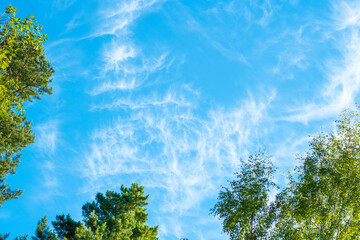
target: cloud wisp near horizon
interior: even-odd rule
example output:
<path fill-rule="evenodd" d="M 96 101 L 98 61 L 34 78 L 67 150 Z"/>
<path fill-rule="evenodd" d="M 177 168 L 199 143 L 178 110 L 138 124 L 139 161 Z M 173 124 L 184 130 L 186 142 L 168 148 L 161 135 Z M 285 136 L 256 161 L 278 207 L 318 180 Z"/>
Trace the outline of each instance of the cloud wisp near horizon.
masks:
<path fill-rule="evenodd" d="M 45 214 L 50 217 L 67 212 L 81 220 L 81 203 L 91 200 L 98 191 L 117 190 L 123 184 L 128 186 L 135 181 L 146 187 L 146 192 L 150 195 L 148 208 L 150 225 L 159 225 L 159 239 L 229 239 L 221 230 L 221 222 L 209 214 L 209 209 L 215 204 L 218 193 L 238 169 L 241 159 L 246 159 L 252 152 L 266 148 L 278 168 L 276 180 L 281 186 L 286 180 L 286 175 L 297 163 L 293 154 L 303 152 L 311 134 L 315 134 L 321 127 L 331 128 L 333 121 L 342 110 L 354 107 L 360 92 L 360 13 L 360 1 L 320 1 L 314 2 L 294 1 L 230 1 L 112 0 L 87 2 L 82 0 L 44 2 L 43 9 L 50 9 L 47 14 L 19 2 L 19 10 L 34 14 L 49 33 L 49 41 L 45 47 L 57 70 L 54 80 L 54 95 L 45 97 L 42 101 L 29 106 L 30 117 L 34 120 L 34 130 L 37 134 L 36 143 L 25 152 L 19 174 L 10 179 L 21 188 L 21 180 L 28 179 L 26 193 L 16 202 L 21 207 L 9 204 L 9 210 L 0 215 L 0 223 L 12 229 L 11 222 L 19 220 L 15 217 L 17 207 L 30 217 L 22 229 L 13 231 L 23 235 Z M 33 165 L 37 171 L 29 172 Z M 42 207 L 45 201 L 49 207 Z"/>

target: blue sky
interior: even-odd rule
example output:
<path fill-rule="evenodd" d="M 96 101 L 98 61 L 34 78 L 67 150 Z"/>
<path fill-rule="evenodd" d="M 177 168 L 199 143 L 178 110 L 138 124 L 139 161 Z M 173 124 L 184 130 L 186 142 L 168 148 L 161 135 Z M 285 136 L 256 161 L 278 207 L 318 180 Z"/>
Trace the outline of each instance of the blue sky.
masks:
<path fill-rule="evenodd" d="M 221 222 L 209 214 L 209 210 L 215 203 L 221 185 L 225 185 L 237 170 L 241 159 L 245 159 L 249 153 L 265 147 L 278 168 L 276 180 L 280 185 L 286 183 L 286 175 L 297 163 L 295 153 L 304 153 L 311 135 L 323 128 L 330 130 L 334 127 L 333 121 L 344 108 L 354 108 L 360 92 L 360 1 L 246 0 L 242 1 L 178 0 L 49 0 L 1 1 L 2 10 L 9 2 L 19 10 L 19 16 L 35 15 L 49 39 L 45 46 L 47 57 L 56 68 L 53 84 L 54 94 L 28 105 L 28 116 L 32 121 L 37 141 L 26 149 L 16 175 L 8 178 L 12 186 L 24 189 L 24 193 L 19 199 L 6 202 L 0 210 L 0 232 L 13 232 L 13 236 L 26 233 L 33 234 L 37 223 L 46 214 L 51 222 L 57 214 L 68 213 L 80 221 L 82 204 L 93 199 L 96 193 L 119 189 L 122 184 L 129 186 L 134 182 L 144 185 L 149 196 L 149 225 L 159 225 L 159 239 L 178 239 L 183 236 L 192 239 L 229 239 L 221 230 Z"/>

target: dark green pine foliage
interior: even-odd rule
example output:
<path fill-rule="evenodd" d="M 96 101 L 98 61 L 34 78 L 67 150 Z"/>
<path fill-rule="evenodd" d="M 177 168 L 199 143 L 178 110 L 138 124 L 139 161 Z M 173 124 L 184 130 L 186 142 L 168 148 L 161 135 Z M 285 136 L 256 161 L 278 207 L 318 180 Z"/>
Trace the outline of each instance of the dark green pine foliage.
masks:
<path fill-rule="evenodd" d="M 15 238 L 14 240 L 28 240 L 28 235 L 23 235 L 25 236 L 20 235 L 20 236 Z M 0 240 L 4 240 L 8 239 L 8 238 L 10 235 L 10 233 L 6 233 L 8 234 L 0 234 Z"/>
<path fill-rule="evenodd" d="M 15 114 L 13 111 L 8 118 L 3 118 L 0 122 L 0 208 L 4 202 L 10 199 L 16 198 L 17 196 L 21 195 L 22 191 L 17 189 L 13 190 L 5 181 L 8 174 L 15 174 L 15 167 L 19 166 L 21 154 L 19 152 L 25 147 L 30 144 L 34 142 L 34 136 L 31 130 L 31 122 L 26 121 L 26 118 L 21 114 Z"/>
<path fill-rule="evenodd" d="M 147 200 L 150 195 L 144 195 L 144 187 L 134 183 L 129 189 L 122 185 L 120 193 L 112 191 L 107 191 L 105 195 L 98 193 L 95 200 L 91 203 L 86 203 L 83 207 L 83 215 L 86 219 L 90 219 L 91 215 L 94 214 L 98 217 L 97 222 L 97 226 L 106 223 L 107 228 L 110 232 L 114 232 L 118 227 L 119 220 L 124 222 L 131 219 L 135 224 L 132 230 L 131 237 L 128 239 L 156 239 L 158 227 L 150 227 L 145 224 L 146 223 L 148 214 L 146 212 L 145 206 L 148 205 Z"/>
<path fill-rule="evenodd" d="M 31 240 L 56 240 L 58 239 L 56 235 L 51 231 L 47 225 L 47 218 L 46 216 L 40 220 L 38 224 L 37 228 L 35 232 L 35 236 L 31 238 L 33 239 Z"/>
<path fill-rule="evenodd" d="M 145 195 L 143 187 L 135 183 L 129 189 L 121 185 L 121 192 L 107 191 L 105 195 L 98 193 L 94 202 L 86 203 L 83 207 L 83 212 L 84 220 L 83 224 L 75 221 L 68 215 L 58 215 L 52 223 L 55 230 L 54 235 L 46 224 L 46 217 L 39 222 L 36 235 L 32 240 L 50 240 L 54 239 L 81 240 L 115 240 L 119 239 L 124 240 L 157 240 L 158 226 L 154 227 L 150 227 L 146 224 L 148 215 L 145 208 L 149 195 Z"/>
<path fill-rule="evenodd" d="M 28 235 L 21 236 L 20 234 L 20 236 L 15 238 L 14 240 L 28 240 Z"/>
<path fill-rule="evenodd" d="M 81 226 L 81 223 L 72 219 L 69 214 L 66 217 L 63 213 L 63 215 L 57 215 L 56 217 L 56 221 L 53 221 L 52 224 L 54 228 L 56 234 L 60 239 L 67 238 L 67 239 L 71 239 L 74 237 L 76 229 L 77 228 Z"/>
<path fill-rule="evenodd" d="M 5 240 L 9 237 L 10 233 L 6 233 L 8 234 L 0 234 L 0 240 Z"/>

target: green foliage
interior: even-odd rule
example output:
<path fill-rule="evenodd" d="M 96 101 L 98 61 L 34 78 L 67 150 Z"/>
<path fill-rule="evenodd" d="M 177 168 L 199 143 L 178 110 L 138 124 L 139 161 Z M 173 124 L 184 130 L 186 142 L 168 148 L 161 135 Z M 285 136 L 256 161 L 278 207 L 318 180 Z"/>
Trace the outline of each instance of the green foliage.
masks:
<path fill-rule="evenodd" d="M 139 235 L 135 237 L 133 234 L 133 230 L 137 227 L 137 223 L 135 219 L 135 215 L 133 211 L 129 211 L 131 212 L 123 213 L 117 217 L 111 217 L 108 221 L 104 222 L 100 222 L 98 216 L 94 212 L 90 215 L 85 224 L 78 228 L 77 228 L 74 239 L 78 240 L 95 239 L 103 240 L 112 239 L 121 239 L 125 240 L 136 239 L 158 239 L 153 237 L 152 235 L 144 234 Z"/>
<path fill-rule="evenodd" d="M 22 155 L 18 153 L 26 146 L 34 141 L 34 136 L 31 131 L 31 122 L 26 122 L 26 118 L 22 115 L 23 114 L 19 115 L 13 112 L 11 112 L 8 118 L 3 118 L 0 122 L 0 206 L 6 201 L 10 199 L 15 198 L 23 192 L 19 190 L 11 190 L 9 185 L 5 181 L 8 174 L 15 174 L 15 169 L 20 163 L 19 159 Z"/>
<path fill-rule="evenodd" d="M 10 233 L 6 233 L 8 234 L 0 234 L 0 240 L 5 240 L 9 237 Z"/>
<path fill-rule="evenodd" d="M 240 172 L 236 174 L 237 179 L 230 182 L 230 188 L 223 187 L 223 190 L 219 193 L 218 202 L 210 212 L 223 220 L 223 230 L 230 235 L 230 239 L 261 239 L 267 236 L 266 230 L 270 227 L 271 221 L 269 214 L 270 207 L 268 203 L 270 189 L 276 186 L 272 180 L 275 169 L 274 168 L 269 157 L 266 156 L 260 152 L 250 156 L 247 162 L 243 161 Z"/>
<path fill-rule="evenodd" d="M 49 61 L 47 61 L 44 53 L 43 46 L 46 40 L 46 36 L 40 32 L 41 26 L 37 25 L 33 16 L 24 19 L 16 18 L 16 9 L 9 5 L 4 13 L 0 15 L 0 206 L 7 200 L 18 197 L 22 191 L 16 189 L 12 190 L 9 185 L 5 182 L 8 174 L 15 174 L 15 169 L 19 164 L 20 155 L 19 153 L 22 149 L 34 141 L 34 136 L 31 130 L 31 122 L 26 121 L 24 103 L 36 99 L 40 99 L 40 96 L 45 93 L 51 94 L 52 90 L 48 85 L 52 80 L 51 77 L 54 71 Z"/>
<path fill-rule="evenodd" d="M 25 236 L 20 235 L 20 236 L 15 238 L 14 240 L 28 240 L 28 235 L 23 235 Z"/>
<path fill-rule="evenodd" d="M 75 221 L 71 218 L 69 214 L 65 217 L 64 213 L 63 215 L 57 215 L 56 217 L 56 221 L 53 221 L 52 224 L 55 230 L 56 235 L 61 239 L 64 238 L 68 238 L 68 239 L 74 236 L 75 234 L 76 228 L 81 226 L 81 224 L 79 221 Z"/>
<path fill-rule="evenodd" d="M 38 226 L 35 233 L 35 237 L 32 237 L 32 240 L 56 240 L 58 239 L 56 235 L 54 235 L 52 231 L 49 228 L 46 223 L 47 219 L 46 215 L 44 218 L 39 221 Z"/>
<path fill-rule="evenodd" d="M 122 185 L 121 188 L 121 192 L 119 193 L 111 191 L 107 191 L 105 197 L 102 193 L 98 193 L 94 202 L 90 203 L 86 203 L 83 207 L 83 216 L 88 219 L 93 212 L 98 218 L 99 223 L 103 222 L 107 222 L 107 227 L 110 231 L 118 226 L 118 219 L 124 219 L 125 216 L 133 216 L 134 221 L 137 223 L 134 227 L 132 233 L 133 239 L 139 239 L 140 236 L 147 235 L 151 236 L 152 235 L 156 236 L 157 228 L 150 228 L 144 225 L 147 220 L 147 214 L 144 208 L 147 204 L 148 195 L 144 195 L 144 187 L 133 184 L 131 188 L 127 188 Z M 113 218 L 114 216 L 118 216 L 118 218 Z"/>
<path fill-rule="evenodd" d="M 296 181 L 291 179 L 289 186 L 284 190 L 281 198 L 286 199 L 281 201 L 280 216 L 279 220 L 277 224 L 278 231 L 277 235 L 281 237 L 284 232 L 305 239 L 360 239 L 360 233 L 360 130 L 359 111 L 348 111 L 343 114 L 337 122 L 337 131 L 329 133 L 323 132 L 314 137 L 310 145 L 310 149 L 304 157 L 300 157 L 301 165 L 296 169 L 298 174 Z M 293 223 L 290 229 L 289 222 Z"/>
<path fill-rule="evenodd" d="M 28 240 L 28 235 L 23 235 L 25 236 L 20 235 L 20 236 L 15 238 L 14 240 Z M 6 234 L 0 234 L 0 240 L 4 240 L 8 239 L 8 238 L 10 235 L 10 233 Z"/>
<path fill-rule="evenodd" d="M 309 149 L 304 156 L 299 157 L 301 164 L 296 169 L 296 177 L 290 177 L 288 185 L 277 194 L 274 202 L 268 202 L 266 193 L 272 174 L 262 174 L 266 172 L 271 173 L 272 165 L 263 158 L 259 159 L 260 168 L 253 164 L 243 165 L 241 175 L 238 175 L 238 179 L 231 183 L 231 190 L 222 191 L 219 196 L 219 201 L 211 212 L 224 220 L 224 231 L 228 233 L 232 239 L 317 239 L 321 240 L 330 239 L 360 239 L 360 115 L 360 111 L 346 111 L 337 122 L 337 131 L 328 133 L 322 132 L 314 137 L 309 145 Z M 260 174 L 258 180 L 250 179 L 258 169 L 268 169 Z"/>
<path fill-rule="evenodd" d="M 54 69 L 51 67 L 50 62 L 45 59 L 45 55 L 43 49 L 43 43 L 47 40 L 46 36 L 40 32 L 42 27 L 36 24 L 36 19 L 32 16 L 24 19 L 16 18 L 16 14 L 17 10 L 10 5 L 6 9 L 5 13 L 1 15 L 0 36 L 0 107 L 2 115 L 8 115 L 8 110 L 14 107 L 18 110 L 22 110 L 23 102 L 31 100 L 33 98 L 39 98 L 42 93 L 51 93 L 52 89 L 48 85 L 51 81 L 50 77 L 54 73 Z"/>
<path fill-rule="evenodd" d="M 56 239 L 52 237 L 58 237 L 59 239 L 80 240 L 96 239 L 97 240 L 119 239 L 126 240 L 157 240 L 157 235 L 158 227 L 150 227 L 146 224 L 148 213 L 147 215 L 145 207 L 147 204 L 148 195 L 145 195 L 143 187 L 135 183 L 129 189 L 121 185 L 121 193 L 111 191 L 107 191 L 105 195 L 98 193 L 94 202 L 86 203 L 83 207 L 83 212 L 84 220 L 83 224 L 75 221 L 68 215 L 60 215 L 56 217 L 56 221 L 52 222 L 55 230 L 55 234 L 52 233 L 46 225 L 46 218 L 39 222 L 37 233 L 38 238 L 33 238 L 34 240 L 47 239 L 38 237 L 38 236 L 49 236 L 49 239 Z"/>
<path fill-rule="evenodd" d="M 76 229 L 76 232 L 72 239 L 83 240 L 91 239 L 94 240 L 99 240 L 106 239 L 105 237 L 109 231 L 107 231 L 107 227 L 105 223 L 99 225 L 98 223 L 99 221 L 98 216 L 93 213 L 89 217 L 86 221 L 87 228 L 84 223 L 82 226 Z"/>

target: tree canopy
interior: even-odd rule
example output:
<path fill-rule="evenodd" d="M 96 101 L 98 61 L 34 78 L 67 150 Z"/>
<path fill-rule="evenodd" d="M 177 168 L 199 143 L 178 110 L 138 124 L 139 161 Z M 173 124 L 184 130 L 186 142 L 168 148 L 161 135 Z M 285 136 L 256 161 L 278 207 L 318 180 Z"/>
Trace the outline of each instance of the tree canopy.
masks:
<path fill-rule="evenodd" d="M 41 220 L 36 231 L 36 235 L 32 240 L 53 240 L 57 239 L 80 240 L 86 240 L 90 239 L 99 240 L 119 239 L 130 240 L 157 240 L 157 235 L 158 227 L 150 227 L 146 224 L 148 215 L 145 208 L 149 195 L 145 195 L 144 188 L 135 183 L 129 189 L 122 185 L 119 193 L 112 191 L 107 191 L 105 195 L 97 193 L 95 201 L 87 203 L 83 205 L 83 215 L 84 219 L 83 223 L 74 221 L 69 215 L 60 215 L 56 217 L 56 221 L 51 222 L 56 231 L 52 232 L 46 224 L 46 216 Z"/>
<path fill-rule="evenodd" d="M 15 174 L 15 168 L 20 164 L 21 150 L 30 144 L 34 142 L 34 135 L 31 130 L 31 121 L 26 120 L 24 103 L 35 99 L 39 99 L 44 93 L 51 94 L 53 89 L 48 85 L 52 81 L 51 77 L 55 70 L 45 56 L 43 45 L 47 39 L 45 34 L 41 34 L 41 27 L 37 24 L 36 19 L 32 16 L 23 19 L 15 17 L 17 10 L 9 4 L 4 13 L 0 15 L 0 206 L 7 200 L 17 197 L 23 192 L 17 189 L 12 190 L 9 185 L 5 182 L 8 174 Z"/>
<path fill-rule="evenodd" d="M 228 233 L 231 239 L 260 239 L 266 236 L 266 232 L 272 222 L 268 215 L 269 209 L 269 193 L 272 187 L 276 186 L 272 179 L 275 169 L 270 159 L 264 153 L 260 152 L 250 156 L 248 161 L 242 161 L 242 166 L 240 170 L 236 175 L 237 178 L 229 183 L 230 187 L 223 187 L 223 190 L 219 193 L 218 202 L 210 212 L 215 215 L 218 215 L 223 221 L 223 230 Z"/>
<path fill-rule="evenodd" d="M 360 233 L 360 117 L 360 111 L 345 111 L 337 122 L 337 129 L 333 132 L 321 132 L 313 137 L 309 145 L 309 149 L 304 156 L 299 156 L 300 165 L 296 169 L 294 176 L 290 176 L 289 184 L 277 193 L 274 200 L 270 201 L 268 193 L 274 184 L 272 180 L 274 169 L 272 163 L 263 154 L 252 156 L 242 166 L 236 180 L 231 181 L 229 187 L 220 192 L 217 203 L 210 212 L 223 220 L 223 230 L 228 233 L 231 239 L 340 239 L 360 239 Z"/>

